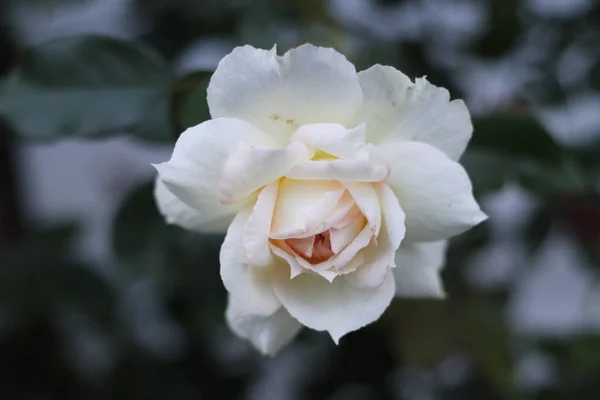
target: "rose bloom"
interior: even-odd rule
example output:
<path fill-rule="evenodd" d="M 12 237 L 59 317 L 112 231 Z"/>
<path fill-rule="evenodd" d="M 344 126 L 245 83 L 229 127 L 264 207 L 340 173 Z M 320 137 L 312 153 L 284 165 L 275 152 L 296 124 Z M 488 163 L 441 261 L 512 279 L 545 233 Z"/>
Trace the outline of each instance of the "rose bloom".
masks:
<path fill-rule="evenodd" d="M 457 161 L 473 134 L 468 110 L 461 100 L 450 101 L 449 92 L 421 78 L 413 82 L 395 68 L 377 65 L 358 73 L 348 60 L 333 49 L 302 45 L 278 57 L 275 49 L 265 50 L 246 46 L 236 48 L 220 62 L 208 86 L 207 95 L 212 119 L 186 130 L 178 139 L 170 161 L 155 165 L 158 172 L 155 195 L 159 209 L 169 223 L 200 232 L 227 232 L 220 253 L 221 277 L 229 295 L 226 319 L 231 329 L 266 354 L 275 354 L 304 327 L 328 332 L 336 343 L 341 337 L 378 319 L 396 295 L 410 297 L 444 297 L 439 271 L 444 262 L 447 239 L 476 225 L 486 218 L 473 197 L 469 177 Z"/>

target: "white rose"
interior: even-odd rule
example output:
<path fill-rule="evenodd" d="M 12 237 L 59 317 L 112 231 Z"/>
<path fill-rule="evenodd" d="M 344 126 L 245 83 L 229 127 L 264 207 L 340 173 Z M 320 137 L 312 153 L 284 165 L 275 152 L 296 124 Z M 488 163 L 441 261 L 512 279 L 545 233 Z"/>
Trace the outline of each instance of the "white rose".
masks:
<path fill-rule="evenodd" d="M 423 78 L 413 83 L 397 69 L 377 65 L 358 74 L 344 56 L 331 49 L 302 45 L 279 57 L 274 50 L 257 49 L 247 46 L 236 48 L 220 62 L 208 86 L 208 101 L 213 119 L 185 131 L 178 139 L 170 161 L 156 165 L 159 174 L 155 192 L 158 206 L 168 222 L 201 232 L 227 231 L 220 257 L 222 279 L 230 297 L 226 317 L 230 328 L 264 353 L 273 354 L 292 339 L 302 326 L 329 333 L 336 343 L 344 335 L 378 319 L 395 295 L 444 297 L 438 272 L 444 261 L 446 239 L 468 229 L 486 219 L 473 197 L 469 177 L 457 162 L 471 136 L 472 128 L 469 114 L 462 100 L 450 101 L 448 90 L 433 86 Z"/>

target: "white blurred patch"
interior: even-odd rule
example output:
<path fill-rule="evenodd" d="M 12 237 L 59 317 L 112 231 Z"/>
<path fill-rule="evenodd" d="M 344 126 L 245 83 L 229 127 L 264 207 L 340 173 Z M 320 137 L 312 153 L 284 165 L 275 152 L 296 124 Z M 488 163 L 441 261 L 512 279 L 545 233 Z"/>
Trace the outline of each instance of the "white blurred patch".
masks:
<path fill-rule="evenodd" d="M 329 14 L 341 24 L 358 27 L 381 39 L 387 40 L 406 39 L 413 39 L 422 40 L 429 35 L 433 40 L 446 44 L 455 44 L 469 40 L 481 32 L 484 27 L 485 17 L 485 4 L 471 0 L 449 1 L 433 0 L 408 1 L 395 5 L 380 5 L 372 0 L 329 0 Z"/>
<path fill-rule="evenodd" d="M 142 15 L 135 15 L 133 0 L 87 0 L 64 2 L 49 1 L 45 3 L 41 1 L 33 2 L 16 0 L 8 1 L 8 20 L 10 28 L 17 41 L 26 46 L 35 44 L 56 38 L 78 34 L 86 34 L 107 35 L 127 39 L 132 39 L 140 35 L 146 28 L 146 22 L 141 19 Z"/>
<path fill-rule="evenodd" d="M 583 145 L 592 143 L 600 138 L 600 94 L 590 92 L 586 93 L 584 92 L 572 96 L 568 98 L 566 104 L 555 106 L 540 107 L 536 113 L 546 127 L 559 142 L 568 145 Z"/>
<path fill-rule="evenodd" d="M 568 47 L 561 55 L 558 61 L 556 69 L 558 81 L 564 86 L 584 85 L 596 59 L 594 57 L 589 51 L 582 46 L 576 44 Z"/>
<path fill-rule="evenodd" d="M 113 217 L 126 192 L 136 185 L 154 177 L 155 171 L 149 163 L 164 161 L 168 159 L 172 150 L 170 146 L 149 146 L 124 138 L 87 141 L 71 139 L 48 143 L 26 142 L 19 147 L 19 178 L 26 217 L 34 222 L 58 222 L 62 220 L 75 220 L 81 223 L 84 237 L 81 246 L 81 252 L 85 257 L 106 265 L 111 258 L 110 237 Z"/>
<path fill-rule="evenodd" d="M 197 71 L 214 71 L 222 58 L 233 50 L 235 46 L 235 42 L 222 38 L 215 37 L 213 38 L 205 38 L 197 40 L 185 48 L 175 62 L 175 70 L 178 75 L 185 75 Z"/>
<path fill-rule="evenodd" d="M 115 344 L 110 341 L 108 337 L 93 329 L 85 322 L 73 315 L 59 315 L 57 321 L 63 333 L 63 345 L 65 349 L 66 356 L 80 377 L 84 380 L 94 385 L 102 384 L 106 379 L 110 377 L 110 372 L 116 361 L 117 353 Z"/>
<path fill-rule="evenodd" d="M 523 272 L 521 277 L 515 286 L 507 310 L 510 324 L 517 333 L 544 337 L 565 338 L 582 332 L 592 326 L 600 326 L 599 315 L 595 316 L 585 311 L 591 307 L 589 294 L 593 287 L 595 276 L 580 251 L 570 239 L 560 232 L 552 232 L 538 253 Z M 592 305 L 597 308 L 600 303 Z"/>
<path fill-rule="evenodd" d="M 149 279 L 144 279 L 136 282 L 126 290 L 123 301 L 122 313 L 123 319 L 131 330 L 133 336 L 139 344 L 157 356 L 168 358 L 180 357 L 186 345 L 185 335 L 180 326 L 171 319 L 163 308 L 156 285 Z"/>
<path fill-rule="evenodd" d="M 472 0 L 462 0 L 449 2 L 445 0 L 421 0 L 422 9 L 421 16 L 422 20 L 426 28 L 432 39 L 447 45 L 455 45 L 467 42 L 483 33 L 486 27 L 487 7 L 484 2 Z"/>
<path fill-rule="evenodd" d="M 300 395 L 307 379 L 316 371 L 306 367 L 310 364 L 317 365 L 325 361 L 323 357 L 319 357 L 318 349 L 314 346 L 298 343 L 283 349 L 276 357 L 270 358 L 263 357 L 261 364 L 261 373 L 257 374 L 257 378 L 249 388 L 247 397 L 251 400 L 278 400 L 282 399 L 291 400 L 300 399 Z M 327 355 L 323 351 L 320 355 Z"/>
<path fill-rule="evenodd" d="M 488 112 L 510 104 L 515 98 L 520 96 L 526 85 L 534 80 L 539 74 L 535 69 L 519 61 L 508 58 L 493 61 L 481 60 L 472 60 L 452 74 L 464 90 L 466 95 L 465 100 L 473 114 Z"/>
<path fill-rule="evenodd" d="M 468 356 L 464 354 L 454 354 L 444 360 L 437 366 L 436 370 L 440 384 L 445 387 L 456 387 L 466 382 L 471 376 L 473 372 L 473 366 Z"/>
<path fill-rule="evenodd" d="M 514 279 L 516 273 L 527 265 L 526 251 L 521 233 L 537 202 L 534 198 L 520 187 L 515 185 L 506 185 L 503 189 L 483 199 L 482 207 L 489 216 L 487 223 L 489 226 L 491 243 L 474 255 L 466 270 L 466 278 L 477 287 L 484 288 L 491 288 L 508 284 Z"/>
<path fill-rule="evenodd" d="M 520 357 L 517 363 L 515 373 L 515 383 L 518 388 L 526 390 L 534 390 L 546 387 L 557 381 L 557 370 L 552 358 L 542 353 L 535 351 L 528 351 Z"/>
<path fill-rule="evenodd" d="M 387 40 L 404 39 L 417 39 L 422 37 L 422 10 L 419 4 L 413 1 L 409 2 L 404 2 L 398 5 L 384 7 L 377 5 L 373 0 L 330 0 L 328 4 L 329 13 L 335 20 L 344 25 L 356 27 L 366 30 L 371 34 L 381 39 Z"/>
<path fill-rule="evenodd" d="M 529 0 L 528 3 L 529 8 L 540 16 L 551 17 L 571 17 L 580 15 L 588 11 L 592 6 L 592 0 Z"/>

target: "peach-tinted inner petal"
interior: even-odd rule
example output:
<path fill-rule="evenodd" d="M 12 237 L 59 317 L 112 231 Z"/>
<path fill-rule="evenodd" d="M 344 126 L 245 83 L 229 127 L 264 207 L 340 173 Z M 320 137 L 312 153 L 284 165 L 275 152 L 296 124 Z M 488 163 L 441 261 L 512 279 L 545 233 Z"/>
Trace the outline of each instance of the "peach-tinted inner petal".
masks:
<path fill-rule="evenodd" d="M 304 238 L 296 238 L 286 239 L 285 241 L 288 245 L 295 253 L 304 258 L 307 259 L 311 258 L 313 254 L 315 241 L 315 236 Z"/>
<path fill-rule="evenodd" d="M 351 198 L 344 196 L 340 200 L 338 205 L 333 210 L 329 219 L 333 224 L 324 227 L 327 229 L 320 232 L 316 232 L 311 236 L 305 237 L 301 235 L 281 240 L 272 240 L 273 243 L 290 254 L 301 258 L 310 264 L 316 266 L 335 257 L 354 241 L 354 240 L 367 224 L 367 220 L 360 211 Z"/>

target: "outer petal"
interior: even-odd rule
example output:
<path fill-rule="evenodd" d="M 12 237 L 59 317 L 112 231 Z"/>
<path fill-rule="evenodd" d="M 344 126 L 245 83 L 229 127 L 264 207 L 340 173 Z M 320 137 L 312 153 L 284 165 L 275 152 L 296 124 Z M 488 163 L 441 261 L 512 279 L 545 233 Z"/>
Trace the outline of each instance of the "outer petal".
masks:
<path fill-rule="evenodd" d="M 168 224 L 174 224 L 189 230 L 210 233 L 224 233 L 233 219 L 234 215 L 228 215 L 215 219 L 207 220 L 205 215 L 184 203 L 173 194 L 169 190 L 164 184 L 158 176 L 155 181 L 154 194 L 158 209 L 165 219 Z"/>
<path fill-rule="evenodd" d="M 411 142 L 397 142 L 380 146 L 381 151 L 386 154 L 391 163 L 391 174 L 387 181 L 397 197 L 406 215 L 406 238 L 415 241 L 432 241 L 445 239 L 458 234 L 485 220 L 487 216 L 481 211 L 472 194 L 472 186 L 467 174 L 461 165 L 450 159 L 442 152 L 426 144 Z"/>
<path fill-rule="evenodd" d="M 221 277 L 226 288 L 232 296 L 242 304 L 246 313 L 256 315 L 268 316 L 272 314 L 280 307 L 280 303 L 274 295 L 272 287 L 272 269 L 268 267 L 257 267 L 243 263 L 245 256 L 242 241 L 243 230 L 251 212 L 248 208 L 238 213 L 229 228 L 220 252 Z"/>
<path fill-rule="evenodd" d="M 283 308 L 281 308 L 273 314 L 267 317 L 247 314 L 239 301 L 230 297 L 226 313 L 226 319 L 229 326 L 237 335 L 250 341 L 258 351 L 265 355 L 274 355 L 294 338 L 303 326 L 298 321 L 291 317 L 289 313 Z"/>
<path fill-rule="evenodd" d="M 444 152 L 453 160 L 457 160 L 463 152 L 472 134 L 472 125 L 469 113 L 463 101 L 459 100 L 450 101 L 448 90 L 431 85 L 425 78 L 417 79 L 414 85 L 402 72 L 390 67 L 375 65 L 367 70 L 359 72 L 359 76 L 365 99 L 362 109 L 356 115 L 356 122 L 366 122 L 368 129 L 368 141 L 378 144 L 396 141 L 417 141 L 429 144 Z"/>
<path fill-rule="evenodd" d="M 388 271 L 387 275 L 380 286 L 373 288 L 357 288 L 347 283 L 344 277 L 339 277 L 331 283 L 321 277 L 305 274 L 300 275 L 290 281 L 286 273 L 279 275 L 274 288 L 277 296 L 289 313 L 301 323 L 309 328 L 321 331 L 328 331 L 332 338 L 337 343 L 341 337 L 347 333 L 358 329 L 378 319 L 390 303 L 395 291 L 395 286 L 392 272 Z"/>
<path fill-rule="evenodd" d="M 402 297 L 427 297 L 444 298 L 445 294 L 439 274 L 439 272 L 445 261 L 445 255 L 448 243 L 445 239 L 444 241 L 421 243 L 412 243 L 404 242 L 397 252 L 395 257 L 396 267 L 394 270 L 394 274 L 396 282 L 396 295 Z"/>
<path fill-rule="evenodd" d="M 223 206 L 218 198 L 219 183 L 226 163 L 231 153 L 238 145 L 242 141 L 252 145 L 266 146 L 273 145 L 272 138 L 245 122 L 233 119 L 216 119 L 207 121 L 187 130 L 179 137 L 170 160 L 153 166 L 157 169 L 162 181 L 173 194 L 183 202 L 198 211 L 197 223 L 204 224 L 219 219 L 231 216 L 242 207 L 243 203 L 230 206 Z M 165 208 L 165 212 L 176 211 Z M 178 218 L 175 214 L 169 217 Z"/>
<path fill-rule="evenodd" d="M 306 44 L 290 50 L 282 57 L 277 57 L 275 49 L 269 51 L 246 46 L 237 48 L 221 60 L 211 79 L 208 89 L 208 101 L 212 117 L 232 117 L 245 120 L 278 139 L 280 144 L 286 144 L 291 134 L 299 127 L 307 123 L 332 122 L 347 125 L 362 103 L 362 93 L 354 66 L 342 55 L 332 49 L 316 47 Z"/>
<path fill-rule="evenodd" d="M 287 174 L 299 162 L 310 160 L 314 154 L 314 150 L 310 150 L 302 142 L 294 141 L 284 148 L 276 149 L 250 146 L 243 142 L 239 143 L 238 147 L 231 155 L 224 168 L 219 185 L 219 199 L 225 204 L 233 204 L 248 196 L 264 185 Z"/>

